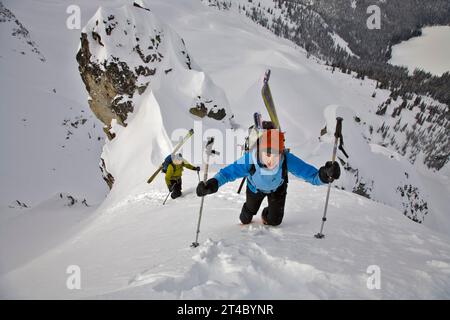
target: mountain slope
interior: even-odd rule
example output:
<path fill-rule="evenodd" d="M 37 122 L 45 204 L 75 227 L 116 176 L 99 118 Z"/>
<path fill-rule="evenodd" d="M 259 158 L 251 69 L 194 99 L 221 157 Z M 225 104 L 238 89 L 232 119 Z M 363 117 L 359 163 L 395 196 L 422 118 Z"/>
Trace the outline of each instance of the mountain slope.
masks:
<path fill-rule="evenodd" d="M 244 227 L 239 225 L 237 218 L 244 199 L 235 193 L 238 183 L 228 185 L 216 195 L 206 198 L 200 237 L 201 246 L 196 249 L 188 248 L 195 237 L 195 229 L 200 200 L 193 194 L 193 187 L 186 187 L 184 197 L 161 206 L 165 196 L 165 187 L 154 188 L 140 195 L 126 198 L 112 206 L 105 206 L 97 210 L 97 217 L 88 227 L 55 249 L 1 277 L 0 284 L 2 297 L 15 298 L 58 298 L 225 299 L 334 299 L 338 298 L 409 299 L 449 298 L 450 293 L 450 240 L 447 235 L 440 234 L 402 217 L 396 210 L 347 192 L 332 190 L 328 219 L 324 229 L 325 239 L 317 240 L 313 236 L 319 229 L 326 188 L 312 186 L 291 178 L 288 192 L 285 219 L 280 227 L 266 227 L 261 225 L 259 216 L 255 217 L 253 224 Z M 66 290 L 66 268 L 73 263 L 81 267 L 81 290 Z M 371 264 L 381 268 L 381 290 L 369 290 L 366 284 L 370 275 L 366 271 Z M 185 177 L 185 185 L 192 186 L 197 179 L 194 174 Z M 26 285 L 32 281 L 33 287 Z"/>
<path fill-rule="evenodd" d="M 100 121 L 91 113 L 87 104 L 85 91 L 79 78 L 75 56 L 79 38 L 79 30 L 69 30 L 65 26 L 67 16 L 65 12 L 67 5 L 61 3 L 18 1 L 4 1 L 1 10 L 14 15 L 9 19 L 0 19 L 2 45 L 0 49 L 0 89 L 2 100 L 0 107 L 0 147 L 2 154 L 0 169 L 1 181 L 0 204 L 7 205 L 17 200 L 32 206 L 60 192 L 67 192 L 81 199 L 86 198 L 89 203 L 98 202 L 104 199 L 107 189 L 98 172 L 99 156 L 105 140 Z M 87 16 L 90 6 L 83 7 Z"/>
<path fill-rule="evenodd" d="M 164 94 L 170 92 L 175 100 L 180 96 L 170 83 L 162 82 L 159 88 L 144 93 L 142 103 L 129 114 L 126 127 L 113 125 L 116 135 L 103 149 L 121 182 L 115 185 L 100 206 L 72 212 L 57 197 L 36 208 L 7 211 L 8 218 L 0 220 L 3 230 L 26 230 L 27 214 L 34 216 L 44 225 L 51 224 L 57 211 L 63 208 L 62 214 L 76 213 L 62 225 L 57 234 L 45 234 L 45 228 L 26 237 L 33 245 L 25 245 L 15 252 L 14 244 L 23 233 L 2 233 L 1 261 L 9 261 L 0 270 L 0 296 L 7 298 L 253 298 L 371 298 L 448 298 L 450 294 L 450 240 L 447 233 L 449 200 L 445 196 L 448 189 L 448 170 L 438 178 L 423 168 L 420 172 L 399 154 L 365 139 L 364 123 L 382 123 L 371 111 L 388 98 L 390 91 L 377 89 L 375 82 L 357 79 L 352 75 L 335 72 L 288 41 L 281 39 L 235 12 L 223 12 L 205 6 L 199 1 L 155 0 L 146 4 L 152 13 L 182 38 L 191 57 L 206 76 L 223 92 L 233 111 L 237 124 L 244 128 L 252 122 L 251 114 L 259 110 L 267 120 L 260 95 L 261 78 L 267 67 L 272 70 L 271 88 L 290 151 L 318 167 L 331 157 L 333 124 L 336 115 L 344 115 L 345 146 L 351 155 L 348 160 L 338 154 L 349 165 L 338 185 L 346 190 L 332 189 L 324 240 L 317 240 L 312 236 L 319 231 L 326 187 L 315 187 L 290 177 L 285 217 L 281 227 L 262 227 L 259 215 L 251 226 L 240 227 L 238 216 L 245 197 L 236 193 L 238 181 L 227 185 L 215 195 L 206 197 L 200 236 L 201 246 L 195 250 L 188 247 L 194 239 L 200 201 L 194 194 L 198 179 L 193 171 L 185 172 L 183 183 L 184 196 L 162 206 L 167 190 L 161 174 L 150 186 L 144 182 L 155 167 L 150 155 L 166 152 L 162 148 L 170 131 L 165 125 L 175 114 Z M 436 205 L 421 225 L 404 217 L 400 193 L 394 192 L 405 172 L 409 173 L 406 181 L 418 186 L 423 194 L 434 193 L 427 201 Z M 368 183 L 364 178 L 374 179 L 373 195 L 398 209 L 348 192 L 355 180 Z M 66 284 L 68 278 L 67 267 L 78 265 L 81 271 L 81 290 L 68 290 Z M 369 290 L 367 268 L 373 264 L 381 268 L 381 290 Z M 82 85 L 75 63 L 76 50 L 72 52 L 70 70 Z M 97 5 L 81 1 L 90 8 L 85 23 L 97 12 Z M 194 143 L 201 144 L 210 132 L 199 131 Z M 115 10 L 124 4 L 118 1 L 105 6 Z M 79 37 L 71 37 L 70 48 L 77 48 Z M 12 9 L 18 15 L 27 11 L 19 6 Z M 326 124 L 327 134 L 318 139 L 321 130 Z M 150 139 L 157 139 L 157 146 L 146 144 Z M 86 105 L 86 91 L 79 94 Z M 184 115 L 174 120 L 178 123 L 186 119 Z M 95 164 L 99 162 L 100 150 L 95 156 Z M 101 179 L 99 171 L 92 174 Z M 45 44 L 39 46 L 44 53 Z"/>

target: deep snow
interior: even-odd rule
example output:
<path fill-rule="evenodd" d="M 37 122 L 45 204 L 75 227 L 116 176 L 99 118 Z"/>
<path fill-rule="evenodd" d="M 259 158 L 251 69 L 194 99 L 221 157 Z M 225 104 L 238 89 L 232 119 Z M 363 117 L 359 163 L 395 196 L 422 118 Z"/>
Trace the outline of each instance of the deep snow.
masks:
<path fill-rule="evenodd" d="M 367 121 L 381 121 L 369 112 L 388 97 L 389 91 L 377 90 L 376 98 L 370 97 L 376 88 L 373 81 L 361 81 L 337 72 L 333 74 L 313 58 L 308 59 L 303 51 L 236 13 L 209 8 L 198 1 L 154 0 L 148 4 L 153 13 L 185 40 L 187 49 L 197 64 L 225 94 L 238 123 L 245 127 L 251 122 L 251 114 L 256 111 L 265 112 L 260 95 L 261 78 L 266 68 L 272 68 L 271 87 L 289 147 L 297 155 L 317 166 L 330 158 L 333 137 L 329 134 L 318 141 L 319 130 L 327 123 L 331 133 L 335 114 L 345 114 L 344 131 L 347 135 L 346 146 L 362 154 L 356 161 L 379 164 L 374 176 L 395 178 L 395 168 L 412 172 L 416 181 L 432 193 L 437 213 L 422 226 L 405 218 L 399 210 L 338 189 L 332 189 L 325 240 L 317 240 L 312 236 L 319 231 L 326 188 L 312 186 L 291 177 L 284 221 L 280 227 L 261 226 L 259 214 L 252 225 L 241 226 L 237 218 L 245 197 L 236 193 L 238 182 L 227 185 L 215 195 L 206 198 L 199 249 L 188 248 L 194 238 L 200 199 L 193 194 L 198 179 L 194 172 L 186 171 L 183 182 L 185 195 L 181 198 L 161 205 L 167 193 L 161 174 L 151 186 L 144 183 L 156 166 L 150 152 L 168 142 L 162 132 L 182 119 L 170 122 L 174 109 L 165 109 L 171 100 L 163 95 L 174 90 L 169 83 L 156 90 L 147 92 L 126 128 L 118 128 L 118 138 L 102 150 L 124 181 L 119 188 L 114 188 L 100 205 L 68 207 L 66 201 L 53 193 L 66 190 L 80 193 L 81 198 L 95 195 L 101 200 L 100 184 L 104 189 L 97 167 L 103 141 L 84 154 L 85 141 L 81 139 L 69 148 L 68 156 L 53 150 L 59 131 L 48 124 L 49 133 L 40 137 L 3 121 L 2 130 L 12 127 L 15 136 L 22 138 L 26 147 L 38 146 L 36 139 L 44 141 L 46 147 L 34 153 L 44 155 L 43 164 L 58 160 L 65 173 L 55 181 L 37 166 L 37 178 L 29 171 L 19 174 L 16 147 L 1 169 L 22 178 L 3 200 L 0 241 L 0 297 L 7 298 L 136 298 L 148 299 L 181 298 L 217 299 L 224 298 L 287 299 L 364 298 L 450 298 L 450 240 L 448 233 L 448 169 L 434 176 L 425 169 L 417 170 L 390 150 L 367 143 L 352 118 L 356 113 Z M 68 66 L 61 71 L 62 99 L 70 98 L 79 109 L 90 115 L 83 86 L 76 69 L 75 56 L 80 30 L 70 31 L 54 27 L 64 22 L 67 3 L 30 2 L 24 3 L 11 1 L 4 3 L 35 33 L 39 47 L 53 66 Z M 3 92 L 14 92 L 21 81 L 41 92 L 46 90 L 47 82 L 25 79 L 27 63 L 41 74 L 48 70 L 24 59 L 24 66 L 11 84 L 2 76 Z M 5 95 L 10 103 L 2 106 L 2 112 L 11 117 L 30 113 L 27 96 Z M 49 106 L 57 111 L 39 110 L 35 116 L 57 115 L 55 123 L 67 115 L 66 111 L 57 109 L 58 101 L 45 94 L 43 100 L 34 99 L 37 106 Z M 108 2 L 81 1 L 83 27 L 101 5 L 115 7 L 120 1 Z M 81 290 L 67 290 L 67 268 L 70 264 L 81 267 Z M 32 209 L 6 207 L 18 190 L 34 199 Z M 381 290 L 369 290 L 366 284 L 370 264 L 381 268 Z M 160 144 L 148 146 L 139 138 L 128 144 L 119 141 L 135 137 L 155 138 Z M 20 190 L 29 177 L 41 181 L 42 189 L 33 184 L 29 190 Z M 137 160 L 127 152 L 140 146 L 146 150 Z M 66 42 L 63 53 L 55 53 L 56 38 Z M 14 75 L 13 64 L 0 63 L 2 69 Z M 391 195 L 383 183 L 378 192 L 385 192 L 388 200 Z M 4 106 L 16 103 L 24 108 L 12 109 Z M 138 167 L 126 168 L 128 161 L 135 161 Z M 2 193 L 13 178 L 2 183 Z"/>
<path fill-rule="evenodd" d="M 2 296 L 9 298 L 116 298 L 163 299 L 167 298 L 202 299 L 298 299 L 379 298 L 411 299 L 448 298 L 450 285 L 450 238 L 446 235 L 437 233 L 405 218 L 396 210 L 355 195 L 335 189 L 331 193 L 328 220 L 324 227 L 325 239 L 317 240 L 312 236 L 319 231 L 326 188 L 312 186 L 292 178 L 289 187 L 284 222 L 278 227 L 266 227 L 261 224 L 259 215 L 254 218 L 254 223 L 244 227 L 239 224 L 238 215 L 244 199 L 236 193 L 238 182 L 226 186 L 217 194 L 206 198 L 200 237 L 201 246 L 195 249 L 189 247 L 195 236 L 195 230 L 200 200 L 192 192 L 197 179 L 193 172 L 185 176 L 185 195 L 162 206 L 166 190 L 160 183 L 142 194 L 127 198 L 113 204 L 107 202 L 96 211 L 96 217 L 79 232 L 57 247 L 14 270 L 2 275 L 0 282 Z M 67 267 L 74 264 L 81 267 L 81 290 L 66 289 Z M 381 290 L 367 289 L 368 274 L 367 269 L 372 264 L 381 268 Z"/>

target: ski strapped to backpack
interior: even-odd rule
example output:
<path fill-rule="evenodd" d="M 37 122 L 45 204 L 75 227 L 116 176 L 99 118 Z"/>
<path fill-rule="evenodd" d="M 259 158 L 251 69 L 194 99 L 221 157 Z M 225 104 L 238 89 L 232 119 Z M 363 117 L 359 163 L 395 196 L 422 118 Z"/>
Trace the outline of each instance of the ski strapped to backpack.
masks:
<path fill-rule="evenodd" d="M 254 146 L 255 145 L 257 140 L 260 136 L 260 130 L 262 126 L 261 114 L 257 112 L 255 113 L 254 114 L 254 125 L 252 125 L 249 129 L 249 133 L 245 140 L 245 152 L 249 152 Z M 239 187 L 237 193 L 240 194 L 244 184 L 246 180 L 246 177 L 242 178 L 242 179 Z"/>
<path fill-rule="evenodd" d="M 277 111 L 275 107 L 269 85 L 270 73 L 270 69 L 267 69 L 264 75 L 263 85 L 261 91 L 261 95 L 263 99 L 268 114 L 273 125 L 271 128 L 281 130 L 280 123 L 278 119 Z M 261 121 L 261 114 L 255 113 L 254 115 L 255 125 L 249 128 L 249 134 L 246 140 L 246 152 L 252 149 L 257 143 L 262 135 L 262 130 L 264 130 L 264 122 Z M 241 191 L 245 181 L 247 178 L 244 177 L 242 180 L 237 193 L 241 193 Z M 285 181 L 287 181 L 287 169 L 285 174 L 283 170 L 283 179 L 286 177 Z M 283 162 L 283 166 L 287 165 L 286 164 L 286 157 L 284 157 L 285 161 Z M 255 170 L 254 165 L 252 165 L 252 169 Z"/>
<path fill-rule="evenodd" d="M 255 124 L 249 128 L 249 134 L 246 140 L 246 152 L 252 149 L 255 145 L 258 147 L 258 143 L 263 133 L 263 130 L 272 129 L 276 129 L 281 130 L 280 124 L 274 103 L 269 85 L 269 81 L 271 73 L 269 68 L 265 73 L 263 84 L 261 92 L 263 100 L 271 121 L 269 122 L 265 121 L 261 121 L 261 116 L 258 112 L 254 114 L 254 120 Z M 283 177 L 284 181 L 288 182 L 287 166 L 286 161 L 285 151 L 283 149 L 283 155 L 284 159 L 282 167 L 283 167 Z M 244 177 L 241 182 L 237 193 L 241 192 L 243 185 L 247 177 Z M 249 173 L 253 175 L 256 169 L 253 163 Z"/>
<path fill-rule="evenodd" d="M 189 130 L 189 131 L 177 145 L 169 156 L 166 157 L 164 161 L 153 174 L 147 181 L 147 182 L 149 185 L 164 168 L 165 163 L 166 165 L 166 159 L 167 161 L 170 156 L 170 162 L 172 161 L 171 159 L 172 155 L 176 154 L 176 153 L 190 137 L 194 134 L 194 130 L 192 129 Z M 167 165 L 165 168 L 167 169 Z"/>

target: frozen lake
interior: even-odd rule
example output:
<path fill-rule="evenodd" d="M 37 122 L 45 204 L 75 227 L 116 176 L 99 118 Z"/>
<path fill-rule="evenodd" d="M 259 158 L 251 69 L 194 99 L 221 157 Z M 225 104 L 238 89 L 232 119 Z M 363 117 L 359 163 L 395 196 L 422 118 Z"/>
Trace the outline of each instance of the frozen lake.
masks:
<path fill-rule="evenodd" d="M 441 75 L 445 72 L 450 70 L 450 26 L 435 26 L 433 27 L 427 27 L 422 29 L 422 36 L 413 38 L 397 45 L 392 48 L 392 57 L 389 63 L 396 65 L 402 65 L 407 67 L 412 74 L 415 68 L 420 68 L 433 74 L 437 75 Z"/>

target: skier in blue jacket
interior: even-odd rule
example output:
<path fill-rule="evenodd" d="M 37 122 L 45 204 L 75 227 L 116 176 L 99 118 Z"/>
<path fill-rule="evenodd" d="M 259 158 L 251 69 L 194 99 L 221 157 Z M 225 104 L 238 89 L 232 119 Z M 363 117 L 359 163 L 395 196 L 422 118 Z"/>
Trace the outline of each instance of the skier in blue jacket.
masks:
<path fill-rule="evenodd" d="M 244 154 L 241 158 L 221 170 L 212 178 L 205 182 L 200 182 L 197 187 L 196 192 L 198 196 L 203 196 L 217 192 L 218 188 L 227 183 L 247 176 L 246 201 L 241 209 L 240 219 L 243 224 L 249 224 L 257 213 L 263 200 L 267 196 L 269 205 L 263 209 L 261 216 L 264 224 L 276 226 L 282 222 L 287 191 L 288 177 L 288 172 L 314 185 L 319 185 L 331 182 L 340 177 L 340 168 L 338 163 L 329 161 L 318 170 L 314 167 L 306 163 L 288 151 L 284 149 L 284 133 L 276 129 L 269 129 L 263 131 L 257 142 L 257 148 Z"/>

